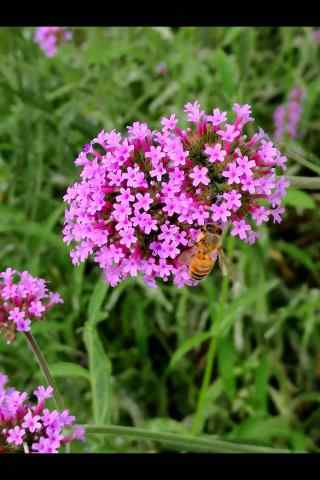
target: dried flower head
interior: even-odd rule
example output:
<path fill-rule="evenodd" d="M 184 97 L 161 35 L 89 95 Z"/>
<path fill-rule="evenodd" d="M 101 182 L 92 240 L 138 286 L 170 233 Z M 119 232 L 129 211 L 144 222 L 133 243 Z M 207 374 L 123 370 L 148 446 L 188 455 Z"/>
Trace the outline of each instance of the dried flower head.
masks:
<path fill-rule="evenodd" d="M 72 37 L 72 33 L 64 27 L 38 27 L 35 32 L 34 40 L 39 44 L 39 46 L 45 53 L 48 57 L 52 57 L 56 55 L 59 45 L 65 42 L 70 40 Z"/>
<path fill-rule="evenodd" d="M 13 388 L 7 388 L 7 376 L 0 372 L 0 452 L 31 453 L 57 453 L 60 447 L 77 439 L 84 440 L 84 428 L 75 426 L 69 433 L 64 432 L 66 428 L 70 430 L 76 418 L 70 415 L 68 410 L 61 411 L 45 408 L 46 400 L 52 397 L 53 393 L 52 387 L 46 388 L 42 386 L 37 387 L 33 393 L 37 400 L 36 403 L 28 400 L 28 393 L 19 391 Z"/>
<path fill-rule="evenodd" d="M 50 292 L 47 287 L 44 279 L 32 277 L 27 271 L 20 272 L 8 267 L 5 271 L 0 273 L 0 331 L 4 336 L 8 343 L 14 340 L 16 331 L 25 332 L 30 330 L 32 321 L 38 320 L 42 319 L 46 312 L 55 304 L 63 302 L 59 294 Z"/>
<path fill-rule="evenodd" d="M 190 125 L 185 131 L 180 128 L 175 114 L 161 120 L 162 129 L 152 132 L 146 123 L 135 122 L 128 127 L 128 135 L 124 137 L 114 129 L 110 132 L 101 131 L 89 144 L 85 145 L 75 162 L 81 169 L 80 180 L 69 187 L 64 199 L 68 206 L 65 213 L 64 240 L 67 244 L 73 243 L 71 254 L 72 262 L 77 265 L 91 255 L 104 272 L 105 280 L 113 286 L 129 276 L 136 277 L 140 272 L 148 286 L 155 287 L 157 278 L 167 281 L 172 278 L 176 286 L 193 285 L 186 266 L 179 263 L 179 255 L 193 244 L 204 225 L 211 222 L 219 223 L 224 227 L 231 226 L 231 235 L 253 244 L 257 237 L 254 227 L 272 218 L 274 222 L 280 222 L 284 209 L 280 206 L 288 183 L 285 177 L 276 175 L 285 169 L 286 160 L 261 129 L 249 138 L 244 132 L 246 124 L 253 121 L 250 105 L 233 105 L 234 121 L 227 120 L 227 113 L 215 108 L 209 116 L 205 113 L 198 102 L 186 104 L 184 110 Z"/>

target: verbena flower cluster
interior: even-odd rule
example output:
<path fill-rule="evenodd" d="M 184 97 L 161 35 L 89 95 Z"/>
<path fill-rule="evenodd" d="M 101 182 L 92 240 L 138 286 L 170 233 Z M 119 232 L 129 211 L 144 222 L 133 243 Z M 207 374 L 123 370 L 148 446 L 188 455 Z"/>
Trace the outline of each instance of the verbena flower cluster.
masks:
<path fill-rule="evenodd" d="M 280 141 L 286 134 L 293 139 L 297 137 L 297 130 L 301 115 L 302 111 L 302 102 L 304 94 L 303 90 L 299 87 L 295 87 L 290 91 L 287 104 L 279 105 L 275 110 L 273 118 L 274 118 L 275 130 L 274 137 L 275 141 Z"/>
<path fill-rule="evenodd" d="M 188 268 L 179 261 L 180 254 L 194 244 L 200 230 L 207 223 L 218 223 L 224 227 L 231 225 L 231 234 L 250 244 L 255 242 L 257 235 L 254 227 L 270 220 L 280 223 L 284 211 L 281 202 L 288 185 L 287 177 L 277 175 L 286 169 L 286 159 L 261 129 L 249 137 L 244 131 L 246 124 L 253 121 L 250 105 L 233 104 L 234 121 L 227 120 L 227 113 L 215 108 L 208 116 L 197 102 L 185 104 L 184 109 L 190 126 L 185 130 L 180 128 L 175 114 L 161 120 L 162 129 L 153 132 L 145 123 L 135 122 L 128 127 L 128 135 L 124 137 L 115 130 L 109 132 L 101 131 L 89 144 L 85 145 L 74 163 L 81 168 L 80 180 L 69 187 L 64 197 L 68 205 L 65 214 L 64 240 L 68 245 L 72 242 L 74 247 L 71 253 L 72 262 L 77 265 L 91 255 L 104 272 L 105 280 L 113 286 L 128 277 L 141 273 L 148 286 L 155 287 L 157 278 L 167 281 L 171 278 L 178 287 L 195 284 L 189 277 Z"/>
<path fill-rule="evenodd" d="M 5 271 L 0 273 L 0 331 L 4 336 L 8 343 L 14 340 L 16 331 L 25 332 L 30 330 L 32 321 L 38 320 L 42 319 L 46 312 L 54 305 L 58 303 L 63 303 L 63 301 L 58 293 L 49 292 L 44 279 L 32 277 L 27 271 L 19 272 L 9 267 Z"/>
<path fill-rule="evenodd" d="M 320 43 L 320 31 L 318 28 L 316 31 L 315 29 L 312 33 L 313 38 L 316 43 Z"/>
<path fill-rule="evenodd" d="M 60 44 L 69 40 L 72 38 L 72 33 L 64 27 L 38 27 L 35 32 L 35 40 L 39 45 L 39 46 L 45 53 L 48 57 L 52 57 L 56 55 L 58 48 Z"/>
<path fill-rule="evenodd" d="M 46 388 L 42 386 L 38 386 L 33 393 L 36 398 L 36 402 L 29 401 L 27 392 L 21 392 L 13 388 L 6 387 L 8 379 L 6 375 L 0 372 L 0 453 L 20 452 L 31 453 L 57 453 L 60 447 L 77 439 L 84 440 L 84 430 L 81 426 L 74 427 L 72 431 L 68 433 L 64 433 L 65 428 L 70 429 L 76 418 L 70 415 L 68 410 L 61 411 L 45 408 L 46 400 L 53 396 L 53 387 Z"/>

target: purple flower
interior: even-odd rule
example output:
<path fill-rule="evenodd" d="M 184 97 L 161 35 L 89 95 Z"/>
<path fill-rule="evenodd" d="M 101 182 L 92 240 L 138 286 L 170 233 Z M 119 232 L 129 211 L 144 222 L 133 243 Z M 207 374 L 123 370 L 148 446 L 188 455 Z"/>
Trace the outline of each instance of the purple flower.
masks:
<path fill-rule="evenodd" d="M 204 185 L 208 185 L 210 181 L 210 180 L 207 175 L 208 171 L 208 168 L 195 166 L 189 176 L 193 179 L 192 185 L 197 186 L 202 183 Z"/>
<path fill-rule="evenodd" d="M 258 206 L 252 213 L 252 217 L 256 222 L 258 226 L 264 222 L 267 222 L 269 218 L 269 213 L 270 213 L 268 209 L 262 206 Z"/>
<path fill-rule="evenodd" d="M 53 395 L 53 388 L 50 386 L 47 387 L 47 388 L 43 386 L 38 386 L 37 389 L 35 389 L 33 393 L 37 398 L 39 403 L 43 401 L 52 397 Z"/>
<path fill-rule="evenodd" d="M 71 415 L 68 410 L 61 411 L 45 409 L 45 402 L 52 394 L 52 388 L 37 387 L 34 392 L 38 398 L 38 402 L 34 403 L 29 400 L 27 392 L 20 392 L 12 388 L 6 388 L 7 377 L 0 372 L 0 450 L 6 451 L 9 445 L 11 451 L 22 452 L 57 453 L 62 445 L 69 443 L 75 440 L 84 440 L 84 431 L 82 427 L 78 426 L 73 427 L 75 417 Z"/>
<path fill-rule="evenodd" d="M 240 167 L 234 162 L 229 164 L 227 169 L 221 174 L 228 179 L 228 183 L 229 185 L 236 184 L 240 184 L 241 182 L 240 176 L 241 177 L 243 173 L 243 171 L 242 167 Z"/>
<path fill-rule="evenodd" d="M 252 114 L 251 110 L 251 106 L 247 104 L 243 105 L 238 105 L 240 104 L 235 103 L 233 107 L 233 111 L 235 112 L 237 117 L 236 119 L 236 123 L 239 124 L 239 122 L 242 126 L 247 123 L 254 120 L 253 119 L 250 115 Z"/>
<path fill-rule="evenodd" d="M 70 255 L 74 265 L 91 256 L 103 271 L 105 280 L 113 286 L 127 278 L 141 274 L 145 282 L 152 288 L 156 286 L 155 279 L 172 280 L 176 286 L 195 285 L 188 273 L 188 268 L 179 261 L 180 254 L 195 243 L 200 230 L 209 222 L 216 222 L 225 228 L 231 225 L 231 234 L 248 243 L 253 243 L 257 238 L 252 227 L 271 218 L 275 221 L 282 217 L 281 203 L 287 187 L 287 180 L 277 172 L 285 169 L 286 159 L 272 143 L 261 129 L 249 137 L 245 131 L 247 122 L 252 122 L 250 105 L 234 104 L 235 119 L 233 123 L 227 123 L 227 114 L 215 107 L 211 115 L 206 115 L 198 101 L 184 105 L 189 124 L 185 131 L 178 127 L 175 114 L 161 119 L 161 129 L 152 131 L 147 124 L 135 122 L 128 127 L 128 136 L 122 136 L 114 130 L 108 133 L 102 130 L 78 156 L 75 163 L 81 168 L 79 180 L 69 187 L 64 197 L 68 207 L 65 214 L 64 241 L 72 246 Z M 15 295 L 15 285 L 8 283 L 2 297 Z M 97 142 L 106 152 L 96 151 Z M 260 209 L 260 201 L 267 209 L 267 213 Z M 38 307 L 33 306 L 34 314 Z"/>
<path fill-rule="evenodd" d="M 60 445 L 58 441 L 55 439 L 48 438 L 44 437 L 41 437 L 38 442 L 33 443 L 32 448 L 33 451 L 39 453 L 58 453 L 58 449 Z"/>
<path fill-rule="evenodd" d="M 13 428 L 8 430 L 7 438 L 7 442 L 17 446 L 22 445 L 23 441 L 23 438 L 25 434 L 25 430 L 22 428 L 18 426 L 16 426 Z"/>
<path fill-rule="evenodd" d="M 248 234 L 251 230 L 251 226 L 245 222 L 246 221 L 242 219 L 240 220 L 234 220 L 233 223 L 233 227 L 231 231 L 231 235 L 234 236 L 239 236 L 240 240 L 244 240 L 246 239 Z"/>
<path fill-rule="evenodd" d="M 223 162 L 225 158 L 226 154 L 226 151 L 222 148 L 221 144 L 217 143 L 217 144 L 213 146 L 207 145 L 206 144 L 204 152 L 208 155 L 210 163 L 220 162 Z"/>
<path fill-rule="evenodd" d="M 297 131 L 301 116 L 302 112 L 302 105 L 304 94 L 303 90 L 299 87 L 295 87 L 288 93 L 288 101 L 284 104 L 277 107 L 274 112 L 273 117 L 275 128 L 274 136 L 275 140 L 279 142 L 286 134 L 291 138 L 297 138 Z"/>
<path fill-rule="evenodd" d="M 64 27 L 38 27 L 35 32 L 34 40 L 39 44 L 39 46 L 45 53 L 48 57 L 52 57 L 56 55 L 58 48 L 58 46 L 64 42 L 71 40 L 73 34 Z"/>
<path fill-rule="evenodd" d="M 16 327 L 17 331 L 24 332 L 30 331 L 31 321 L 28 319 L 20 319 L 15 322 L 16 323 Z"/>
<path fill-rule="evenodd" d="M 24 420 L 22 424 L 22 427 L 27 430 L 28 430 L 32 433 L 41 430 L 42 426 L 40 422 L 39 423 L 40 417 L 39 415 L 33 415 L 33 414 L 30 409 L 24 417 Z"/>
<path fill-rule="evenodd" d="M 173 114 L 168 118 L 163 117 L 161 121 L 161 125 L 167 130 L 173 130 L 175 129 L 177 125 L 177 121 L 176 116 L 177 115 Z"/>
<path fill-rule="evenodd" d="M 223 197 L 226 202 L 225 201 L 226 208 L 231 209 L 229 210 L 235 211 L 239 209 L 241 205 L 241 194 L 235 190 L 232 190 L 223 194 Z"/>
<path fill-rule="evenodd" d="M 225 112 L 221 112 L 218 108 L 214 108 L 216 109 L 213 109 L 213 115 L 208 115 L 206 118 L 206 120 L 212 124 L 214 126 L 218 126 L 222 123 L 226 121 L 227 117 L 227 113 Z"/>
<path fill-rule="evenodd" d="M 212 218 L 214 222 L 221 222 L 223 223 L 227 221 L 228 217 L 232 216 L 231 215 L 231 213 L 227 208 L 227 207 L 225 203 L 224 203 L 220 205 L 213 205 L 212 208 Z"/>
<path fill-rule="evenodd" d="M 225 126 L 225 130 L 218 130 L 217 133 L 225 142 L 231 143 L 240 135 L 240 131 L 235 125 L 227 124 Z"/>
<path fill-rule="evenodd" d="M 276 223 L 280 223 L 282 220 L 282 216 L 284 212 L 285 211 L 283 207 L 278 207 L 274 209 L 271 209 L 269 212 L 273 218 L 273 222 Z"/>
<path fill-rule="evenodd" d="M 195 101 L 192 105 L 192 103 L 187 103 L 184 108 L 184 112 L 188 113 L 187 114 L 187 117 L 189 122 L 198 123 L 203 115 L 204 115 L 204 111 L 200 110 L 200 106 L 199 102 Z"/>
<path fill-rule="evenodd" d="M 26 271 L 20 272 L 7 267 L 6 271 L 0 273 L 0 331 L 8 342 L 14 340 L 16 331 L 25 332 L 30 331 L 32 321 L 41 320 L 46 312 L 56 303 L 63 303 L 60 296 L 49 291 L 44 280 L 39 278 L 33 277 Z"/>
<path fill-rule="evenodd" d="M 316 43 L 320 43 L 320 30 L 316 30 L 312 32 L 313 39 L 314 39 Z"/>

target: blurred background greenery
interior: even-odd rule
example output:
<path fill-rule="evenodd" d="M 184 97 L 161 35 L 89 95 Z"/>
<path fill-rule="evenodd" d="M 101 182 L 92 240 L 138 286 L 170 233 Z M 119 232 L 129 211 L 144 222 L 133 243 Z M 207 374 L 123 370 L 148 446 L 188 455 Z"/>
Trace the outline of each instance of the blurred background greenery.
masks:
<path fill-rule="evenodd" d="M 145 121 L 157 129 L 161 116 L 177 112 L 181 119 L 183 104 L 197 99 L 207 111 L 217 107 L 231 111 L 232 102 L 250 103 L 258 125 L 271 135 L 274 130 L 272 115 L 278 104 L 285 102 L 289 91 L 296 86 L 303 87 L 305 95 L 298 139 L 283 142 L 282 148 L 289 158 L 288 171 L 290 175 L 319 175 L 320 85 L 319 81 L 320 45 L 314 39 L 311 28 L 247 28 L 243 27 L 195 28 L 140 27 L 122 28 L 75 28 L 73 40 L 61 46 L 55 57 L 48 59 L 33 40 L 34 28 L 0 28 L 0 270 L 10 266 L 50 280 L 50 288 L 63 295 L 65 303 L 49 312 L 47 321 L 36 323 L 33 330 L 59 384 L 67 406 L 81 423 L 100 422 L 149 428 L 155 431 L 192 432 L 215 435 L 228 440 L 300 450 L 318 451 L 320 447 L 320 199 L 319 194 L 291 189 L 286 200 L 287 210 L 283 224 L 261 227 L 262 239 L 253 247 L 232 238 L 226 240 L 226 252 L 233 265 L 234 279 L 223 280 L 218 269 L 196 288 L 178 289 L 167 283 L 152 291 L 139 280 L 126 281 L 115 288 L 108 287 L 102 282 L 99 270 L 89 262 L 77 268 L 73 268 L 61 235 L 64 207 L 62 198 L 68 185 L 77 179 L 78 172 L 73 162 L 81 148 L 103 128 L 124 130 L 133 120 Z M 13 386 L 32 390 L 43 379 L 22 335 L 13 345 L 0 344 L 0 369 L 10 375 Z M 164 451 L 164 447 L 149 442 L 121 437 L 106 438 L 93 435 L 84 447 L 73 446 L 73 451 L 108 452 L 135 452 Z M 201 391 L 209 353 L 212 371 Z M 220 329 L 211 330 L 219 319 Z M 197 410 L 197 428 L 193 430 Z"/>

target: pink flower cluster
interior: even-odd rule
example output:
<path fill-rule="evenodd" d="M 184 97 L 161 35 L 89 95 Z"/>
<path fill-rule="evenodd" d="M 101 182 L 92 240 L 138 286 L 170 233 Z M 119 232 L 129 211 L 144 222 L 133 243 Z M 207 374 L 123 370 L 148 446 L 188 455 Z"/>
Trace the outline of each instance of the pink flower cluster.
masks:
<path fill-rule="evenodd" d="M 81 169 L 80 180 L 69 187 L 63 199 L 68 205 L 65 214 L 64 241 L 68 244 L 73 243 L 71 254 L 72 262 L 77 265 L 91 255 L 104 272 L 105 280 L 113 286 L 129 276 L 135 277 L 140 272 L 148 286 L 155 287 L 157 278 L 167 281 L 172 278 L 176 286 L 193 285 L 188 273 L 188 268 L 179 261 L 180 254 L 194 244 L 199 232 L 205 224 L 214 222 L 226 227 L 231 225 L 231 234 L 249 243 L 254 243 L 257 237 L 253 224 L 259 225 L 272 218 L 274 222 L 280 222 L 285 209 L 280 205 L 288 184 L 286 177 L 276 175 L 286 169 L 286 159 L 277 149 L 262 130 L 249 137 L 244 132 L 246 124 L 253 121 L 250 105 L 233 105 L 234 121 L 227 120 L 227 113 L 216 108 L 208 116 L 197 101 L 184 105 L 189 125 L 186 131 L 180 128 L 175 114 L 161 120 L 161 130 L 153 131 L 144 123 L 135 122 L 128 127 L 128 135 L 124 137 L 115 130 L 109 132 L 101 131 L 89 144 L 85 145 L 75 162 Z"/>
<path fill-rule="evenodd" d="M 302 111 L 302 102 L 304 94 L 303 90 L 299 87 L 295 87 L 290 91 L 288 101 L 286 105 L 279 105 L 274 112 L 273 118 L 275 126 L 275 131 L 274 135 L 275 141 L 279 141 L 287 134 L 291 138 L 296 138 L 297 134 L 297 129 L 300 119 Z"/>
<path fill-rule="evenodd" d="M 315 29 L 312 33 L 313 38 L 316 43 L 320 43 L 320 31 L 318 28 L 316 31 Z"/>
<path fill-rule="evenodd" d="M 57 52 L 58 46 L 62 43 L 71 39 L 73 34 L 64 27 L 37 27 L 34 38 L 36 42 L 39 46 L 45 53 L 49 57 L 53 57 Z"/>
<path fill-rule="evenodd" d="M 29 331 L 32 321 L 42 319 L 44 315 L 54 304 L 63 303 L 63 301 L 58 293 L 53 293 L 49 291 L 44 280 L 39 278 L 32 277 L 27 271 L 20 272 L 8 267 L 5 271 L 0 273 L 0 331 L 4 336 L 8 343 L 14 340 L 16 331 L 24 332 Z"/>
<path fill-rule="evenodd" d="M 57 453 L 60 447 L 75 440 L 84 440 L 84 429 L 79 426 L 74 428 L 71 433 L 65 434 L 63 429 L 68 428 L 70 429 L 76 418 L 70 415 L 68 410 L 61 411 L 45 409 L 45 401 L 54 395 L 52 387 L 46 388 L 42 386 L 37 387 L 33 393 L 38 401 L 34 404 L 29 401 L 27 392 L 21 392 L 13 388 L 7 388 L 7 376 L 0 372 L 0 452 L 48 453 Z"/>

